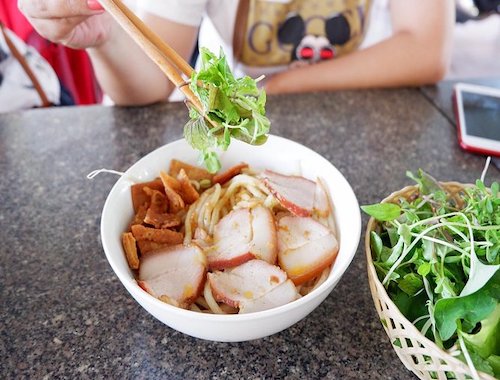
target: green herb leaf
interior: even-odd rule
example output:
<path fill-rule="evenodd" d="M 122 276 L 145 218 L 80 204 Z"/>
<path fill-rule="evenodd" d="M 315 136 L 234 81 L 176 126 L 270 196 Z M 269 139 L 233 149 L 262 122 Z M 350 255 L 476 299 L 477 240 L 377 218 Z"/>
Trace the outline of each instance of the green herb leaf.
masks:
<path fill-rule="evenodd" d="M 383 243 L 381 239 L 376 232 L 372 231 L 371 230 L 370 237 L 371 243 L 371 247 L 376 258 L 380 257 L 381 253 L 382 253 Z"/>
<path fill-rule="evenodd" d="M 420 191 L 424 194 L 429 194 L 439 192 L 443 190 L 439 182 L 430 175 L 423 171 L 424 170 L 419 169 L 416 176 L 412 173 L 408 171 L 407 176 L 415 181 L 419 185 Z"/>
<path fill-rule="evenodd" d="M 414 273 L 410 273 L 406 275 L 398 282 L 398 287 L 404 292 L 410 296 L 412 296 L 416 294 L 423 286 L 423 282 L 421 278 L 421 277 Z"/>
<path fill-rule="evenodd" d="M 427 276 L 430 273 L 431 269 L 431 264 L 428 262 L 424 262 L 418 267 L 417 272 L 423 277 Z"/>
<path fill-rule="evenodd" d="M 491 367 L 494 375 L 497 379 L 500 378 L 500 355 L 492 355 L 487 358 L 488 363 Z"/>
<path fill-rule="evenodd" d="M 436 326 L 439 332 L 441 339 L 445 340 L 450 339 L 457 329 L 457 321 L 464 319 L 473 326 L 490 315 L 496 307 L 500 298 L 500 271 L 497 271 L 495 275 L 480 289 L 476 292 L 465 296 L 447 298 L 443 298 L 437 301 L 435 306 L 434 315 L 436 322 Z"/>
<path fill-rule="evenodd" d="M 197 111 L 190 109 L 190 119 L 185 127 L 185 137 L 192 147 L 200 151 L 207 170 L 213 172 L 220 169 L 220 164 L 216 153 L 217 149 L 226 150 L 229 146 L 232 137 L 253 145 L 259 145 L 265 143 L 270 127 L 269 119 L 265 115 L 266 96 L 264 91 L 258 88 L 255 80 L 247 76 L 236 79 L 230 69 L 222 50 L 218 57 L 206 48 L 200 48 L 201 70 L 192 74 L 190 88 L 199 99 L 204 109 L 201 116 Z M 215 127 L 204 118 L 212 120 L 217 126 Z"/>
<path fill-rule="evenodd" d="M 474 347 L 475 351 L 483 358 L 485 359 L 492 355 L 496 354 L 500 355 L 500 304 L 497 304 L 495 310 L 485 319 L 481 321 L 481 327 L 479 332 L 472 334 L 462 333 L 462 335 L 468 344 Z"/>
<path fill-rule="evenodd" d="M 401 210 L 400 206 L 392 203 L 378 203 L 380 204 L 365 205 L 360 208 L 369 215 L 380 221 L 391 221 L 398 218 L 401 214 Z"/>
<path fill-rule="evenodd" d="M 500 185 L 495 181 L 489 190 L 481 180 L 474 185 L 465 187 L 459 192 L 448 192 L 432 177 L 419 169 L 417 175 L 406 173 L 417 182 L 418 191 L 407 199 L 399 199 L 399 209 L 381 205 L 364 206 L 364 211 L 383 222 L 377 227 L 377 240 L 372 233 L 371 242 L 374 253 L 374 263 L 377 274 L 387 290 L 388 294 L 405 317 L 439 346 L 446 349 L 459 343 L 468 349 L 468 360 L 477 370 L 496 375 L 500 379 L 500 318 L 498 314 L 500 295 Z M 459 359 L 466 361 L 464 354 Z"/>

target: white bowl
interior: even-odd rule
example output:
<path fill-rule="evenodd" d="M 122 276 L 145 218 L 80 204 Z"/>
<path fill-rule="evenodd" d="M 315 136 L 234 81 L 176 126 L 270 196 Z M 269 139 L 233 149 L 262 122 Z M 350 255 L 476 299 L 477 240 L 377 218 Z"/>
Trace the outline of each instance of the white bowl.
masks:
<path fill-rule="evenodd" d="M 133 215 L 130 187 L 133 183 L 151 180 L 158 176 L 160 171 L 168 169 L 170 160 L 174 158 L 193 164 L 198 164 L 198 154 L 182 139 L 159 148 L 144 157 L 127 170 L 110 191 L 103 209 L 101 223 L 101 239 L 106 256 L 112 268 L 129 293 L 151 314 L 169 327 L 194 337 L 208 340 L 229 342 L 251 340 L 271 335 L 287 328 L 304 318 L 318 306 L 329 294 L 340 279 L 351 262 L 359 244 L 361 228 L 361 217 L 357 200 L 352 188 L 344 177 L 332 164 L 315 152 L 299 144 L 281 137 L 271 136 L 263 146 L 253 146 L 237 141 L 232 141 L 229 149 L 221 155 L 223 169 L 244 161 L 255 169 L 269 169 L 285 174 L 300 174 L 315 181 L 319 175 L 326 183 L 333 201 L 340 245 L 340 249 L 332 270 L 327 280 L 311 293 L 291 303 L 272 309 L 254 313 L 233 315 L 220 315 L 200 313 L 175 307 L 158 300 L 140 288 L 127 264 L 121 242 L 121 235 L 126 229 Z"/>

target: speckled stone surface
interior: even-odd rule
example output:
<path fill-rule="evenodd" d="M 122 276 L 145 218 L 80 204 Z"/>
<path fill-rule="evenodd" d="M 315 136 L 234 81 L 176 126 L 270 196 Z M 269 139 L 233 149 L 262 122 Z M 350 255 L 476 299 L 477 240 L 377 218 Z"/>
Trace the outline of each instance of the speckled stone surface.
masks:
<path fill-rule="evenodd" d="M 309 316 L 287 330 L 267 338 L 244 343 L 218 343 L 199 340 L 177 332 L 157 321 L 130 297 L 107 263 L 99 238 L 100 214 L 107 195 L 117 178 L 112 174 L 101 175 L 91 181 L 85 177 L 92 170 L 105 167 L 123 171 L 148 152 L 182 136 L 182 126 L 187 114 L 183 104 L 168 104 L 134 109 L 99 107 L 42 110 L 0 115 L 0 377 L 7 379 L 30 378 L 73 378 L 266 379 L 415 379 L 397 358 L 377 317 L 368 286 L 362 243 L 352 264 L 330 296 Z M 422 168 L 442 180 L 473 181 L 482 171 L 484 158 L 464 153 L 457 147 L 453 126 L 418 90 L 403 89 L 269 97 L 268 113 L 272 121 L 272 133 L 298 141 L 325 156 L 347 177 L 361 204 L 377 202 L 389 193 L 410 183 L 404 172 Z M 491 172 L 490 176 L 499 179 L 499 172 Z M 368 220 L 363 215 L 363 228 Z"/>
<path fill-rule="evenodd" d="M 496 88 L 500 88 L 500 77 L 496 78 L 476 78 L 466 79 L 459 81 L 444 81 L 435 86 L 422 87 L 422 93 L 430 99 L 443 113 L 454 125 L 455 123 L 455 117 L 452 99 L 453 86 L 457 83 L 460 82 Z"/>

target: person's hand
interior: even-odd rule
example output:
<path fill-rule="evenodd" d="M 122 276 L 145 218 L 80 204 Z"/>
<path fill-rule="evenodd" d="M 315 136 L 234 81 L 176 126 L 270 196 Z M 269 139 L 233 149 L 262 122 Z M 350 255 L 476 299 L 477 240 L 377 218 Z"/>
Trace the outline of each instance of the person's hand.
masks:
<path fill-rule="evenodd" d="M 100 46 L 109 39 L 112 21 L 108 14 L 106 14 L 100 5 L 97 0 L 19 0 L 18 5 L 19 9 L 28 19 L 39 34 L 51 41 L 57 43 L 61 43 L 69 47 L 77 49 Z"/>

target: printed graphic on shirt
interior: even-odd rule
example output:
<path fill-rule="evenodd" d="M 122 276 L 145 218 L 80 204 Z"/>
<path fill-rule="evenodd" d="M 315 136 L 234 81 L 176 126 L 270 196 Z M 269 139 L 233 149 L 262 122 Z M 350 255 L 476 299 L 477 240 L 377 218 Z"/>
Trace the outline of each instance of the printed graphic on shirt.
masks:
<path fill-rule="evenodd" d="M 248 66 L 278 66 L 301 63 L 313 63 L 337 57 L 354 50 L 360 45 L 366 31 L 371 0 L 241 0 L 235 28 L 234 47 L 239 61 Z"/>

